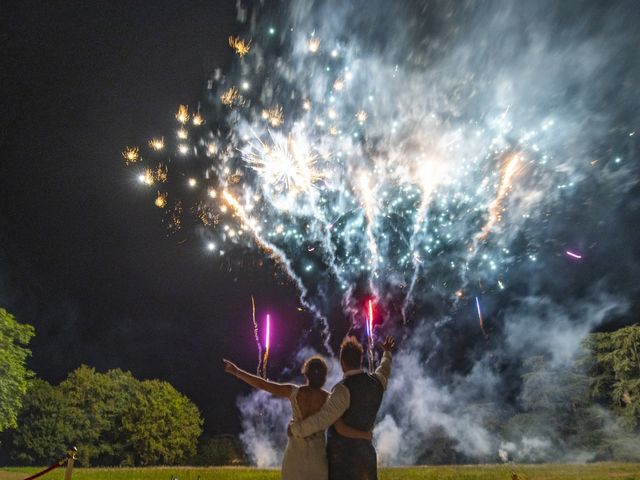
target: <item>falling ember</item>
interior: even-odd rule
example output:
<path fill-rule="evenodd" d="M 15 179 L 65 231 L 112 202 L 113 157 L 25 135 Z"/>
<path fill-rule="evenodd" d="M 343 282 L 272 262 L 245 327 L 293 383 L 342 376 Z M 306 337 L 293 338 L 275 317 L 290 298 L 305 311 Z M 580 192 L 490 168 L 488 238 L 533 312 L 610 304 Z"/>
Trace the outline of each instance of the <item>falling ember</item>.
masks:
<path fill-rule="evenodd" d="M 251 48 L 251 40 L 247 42 L 241 38 L 237 37 L 230 36 L 228 40 L 230 47 L 234 49 L 237 54 L 241 57 L 243 57 L 248 54 Z"/>
<path fill-rule="evenodd" d="M 164 193 L 158 192 L 157 198 L 155 200 L 155 206 L 159 208 L 165 208 L 167 204 L 167 193 Z"/>
<path fill-rule="evenodd" d="M 479 322 L 480 327 L 484 337 L 487 338 L 488 336 L 484 328 L 484 323 L 479 299 L 476 295 L 475 299 L 477 310 L 477 311 Z"/>
<path fill-rule="evenodd" d="M 368 116 L 366 112 L 364 110 L 360 110 L 355 115 L 358 122 L 363 123 L 367 120 Z"/>
<path fill-rule="evenodd" d="M 568 250 L 564 253 L 569 256 L 576 259 L 582 259 L 582 255 L 578 253 L 573 252 L 569 250 Z"/>
<path fill-rule="evenodd" d="M 277 127 L 281 125 L 284 121 L 283 114 L 283 110 L 281 106 L 277 106 L 270 109 L 263 110 L 262 114 L 262 118 L 267 121 L 273 127 Z"/>
<path fill-rule="evenodd" d="M 188 107 L 185 105 L 180 105 L 178 111 L 175 116 L 176 119 L 179 123 L 184 124 L 189 120 L 190 116 L 188 111 Z"/>
<path fill-rule="evenodd" d="M 236 87 L 231 87 L 223 93 L 220 97 L 221 103 L 226 106 L 242 105 L 244 102 L 244 98 L 239 93 Z"/>
<path fill-rule="evenodd" d="M 146 185 L 149 186 L 153 185 L 154 181 L 154 172 L 149 168 L 145 168 L 144 172 L 140 176 L 140 181 Z"/>
<path fill-rule="evenodd" d="M 127 147 L 122 153 L 123 156 L 125 160 L 126 165 L 128 165 L 132 163 L 136 163 L 139 159 L 139 148 L 137 147 Z"/>
<path fill-rule="evenodd" d="M 164 139 L 162 138 L 152 138 L 148 143 L 150 148 L 154 150 L 159 151 L 163 149 L 164 147 Z"/>
<path fill-rule="evenodd" d="M 307 46 L 310 53 L 314 53 L 318 52 L 319 49 L 321 44 L 321 40 L 317 37 L 313 37 L 307 41 Z"/>
<path fill-rule="evenodd" d="M 165 165 L 159 164 L 155 172 L 155 180 L 159 182 L 164 183 L 167 181 L 168 177 L 168 169 Z"/>
<path fill-rule="evenodd" d="M 338 79 L 334 82 L 333 87 L 333 89 L 336 91 L 341 91 L 344 89 L 345 83 L 343 79 Z"/>
<path fill-rule="evenodd" d="M 214 143 L 209 143 L 207 146 L 207 154 L 208 156 L 212 156 L 216 154 L 218 150 L 217 145 Z"/>
<path fill-rule="evenodd" d="M 187 139 L 188 135 L 187 129 L 181 128 L 176 131 L 178 138 L 183 139 Z"/>
<path fill-rule="evenodd" d="M 204 122 L 204 120 L 200 113 L 197 113 L 193 116 L 192 121 L 193 125 L 198 126 L 202 125 Z"/>
<path fill-rule="evenodd" d="M 268 360 L 270 348 L 270 315 L 267 313 L 266 322 L 265 348 L 264 352 L 262 366 L 262 374 L 263 378 L 267 378 L 267 370 Z"/>

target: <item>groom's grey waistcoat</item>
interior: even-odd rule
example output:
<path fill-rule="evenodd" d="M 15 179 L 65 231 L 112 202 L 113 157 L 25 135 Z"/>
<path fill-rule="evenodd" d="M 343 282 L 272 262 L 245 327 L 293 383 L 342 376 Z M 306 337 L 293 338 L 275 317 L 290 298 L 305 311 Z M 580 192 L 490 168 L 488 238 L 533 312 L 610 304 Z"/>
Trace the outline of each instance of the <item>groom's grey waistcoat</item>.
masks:
<path fill-rule="evenodd" d="M 383 398 L 384 388 L 377 378 L 365 372 L 345 377 L 341 382 L 350 391 L 350 400 L 349 407 L 343 415 L 342 420 L 349 426 L 356 429 L 364 431 L 369 431 L 373 429 L 376 417 Z M 329 431 L 329 436 L 337 435 L 332 426 Z"/>

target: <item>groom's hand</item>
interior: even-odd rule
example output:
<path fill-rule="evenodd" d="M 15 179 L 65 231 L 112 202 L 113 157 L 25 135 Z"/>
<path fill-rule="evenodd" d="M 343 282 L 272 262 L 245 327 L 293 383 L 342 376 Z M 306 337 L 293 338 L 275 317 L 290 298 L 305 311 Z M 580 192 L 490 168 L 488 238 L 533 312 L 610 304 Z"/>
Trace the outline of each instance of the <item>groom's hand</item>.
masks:
<path fill-rule="evenodd" d="M 391 336 L 387 336 L 383 343 L 380 345 L 384 352 L 391 352 L 395 347 L 395 339 Z"/>

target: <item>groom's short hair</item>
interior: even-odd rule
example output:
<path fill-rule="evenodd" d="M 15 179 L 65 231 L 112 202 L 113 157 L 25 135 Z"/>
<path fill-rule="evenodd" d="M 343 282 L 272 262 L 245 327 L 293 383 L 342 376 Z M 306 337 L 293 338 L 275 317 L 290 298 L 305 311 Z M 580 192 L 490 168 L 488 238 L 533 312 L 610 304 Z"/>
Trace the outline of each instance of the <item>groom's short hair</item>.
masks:
<path fill-rule="evenodd" d="M 344 365 L 352 369 L 356 369 L 361 367 L 363 352 L 363 348 L 359 341 L 353 336 L 347 336 L 342 342 L 340 352 L 340 359 Z"/>

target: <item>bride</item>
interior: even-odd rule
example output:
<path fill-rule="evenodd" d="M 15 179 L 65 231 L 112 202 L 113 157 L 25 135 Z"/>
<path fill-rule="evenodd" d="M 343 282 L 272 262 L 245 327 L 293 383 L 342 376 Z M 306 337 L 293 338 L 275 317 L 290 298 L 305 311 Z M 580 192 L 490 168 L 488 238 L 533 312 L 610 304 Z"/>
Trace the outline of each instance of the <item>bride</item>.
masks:
<path fill-rule="evenodd" d="M 266 391 L 277 397 L 288 398 L 291 404 L 293 420 L 297 422 L 319 411 L 328 397 L 328 392 L 322 388 L 326 380 L 327 372 L 327 364 L 321 356 L 312 356 L 305 361 L 302 371 L 306 379 L 306 384 L 302 386 L 291 384 L 279 383 L 266 380 L 242 370 L 229 360 L 223 359 L 225 371 L 230 374 L 235 376 L 253 387 Z M 328 472 L 324 431 L 322 431 L 305 438 L 288 437 L 288 442 L 284 455 L 281 471 L 283 480 L 327 480 Z M 345 437 L 371 440 L 371 433 L 353 429 L 339 419 L 334 425 L 338 433 Z"/>

